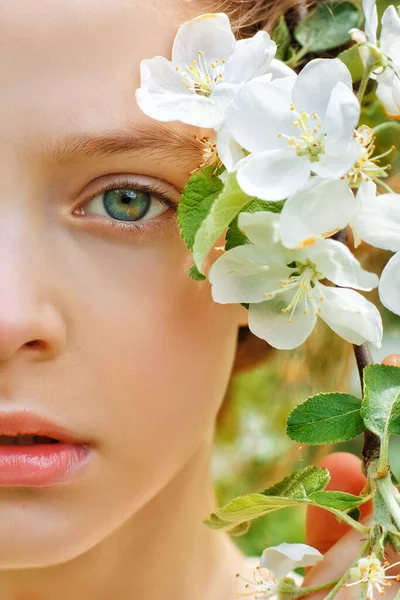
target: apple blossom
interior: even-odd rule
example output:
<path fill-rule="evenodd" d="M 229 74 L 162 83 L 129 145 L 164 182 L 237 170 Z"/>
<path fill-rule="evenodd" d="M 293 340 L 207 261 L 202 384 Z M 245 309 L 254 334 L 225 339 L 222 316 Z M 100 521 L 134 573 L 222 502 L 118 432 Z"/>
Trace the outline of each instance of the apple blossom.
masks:
<path fill-rule="evenodd" d="M 378 279 L 375 274 L 364 271 L 346 246 L 334 240 L 320 239 L 308 247 L 300 250 L 289 250 L 279 242 L 280 216 L 270 212 L 258 212 L 253 214 L 241 213 L 237 224 L 251 242 L 227 251 L 212 265 L 209 275 L 213 299 L 220 303 L 249 303 L 249 328 L 256 335 L 278 349 L 291 349 L 302 344 L 312 331 L 316 323 L 317 317 L 321 317 L 336 333 L 351 343 L 358 345 L 368 340 L 379 347 L 382 335 L 382 322 L 377 308 L 361 295 L 348 287 L 364 290 L 370 290 L 378 285 Z M 329 287 L 319 282 L 326 278 L 342 288 Z"/>
<path fill-rule="evenodd" d="M 265 31 L 259 31 L 252 38 L 236 41 L 227 15 L 223 13 L 210 13 L 201 15 L 183 24 L 178 30 L 172 47 L 172 62 L 161 56 L 141 61 L 140 69 L 141 85 L 136 91 L 136 99 L 139 106 L 145 114 L 160 121 L 180 121 L 187 124 L 207 128 L 218 128 L 222 123 L 228 106 L 242 84 L 254 78 L 269 73 L 270 77 L 280 77 L 293 71 L 275 59 L 276 45 Z"/>
<path fill-rule="evenodd" d="M 307 64 L 297 77 L 291 76 L 269 81 L 264 77 L 249 82 L 241 88 L 227 110 L 226 123 L 236 141 L 250 154 L 236 164 L 238 184 L 247 194 L 265 200 L 273 201 L 285 199 L 303 188 L 307 183 L 312 173 L 328 179 L 337 179 L 346 175 L 358 160 L 361 152 L 361 145 L 353 133 L 360 115 L 360 106 L 353 92 L 350 72 L 339 59 L 316 59 Z"/>

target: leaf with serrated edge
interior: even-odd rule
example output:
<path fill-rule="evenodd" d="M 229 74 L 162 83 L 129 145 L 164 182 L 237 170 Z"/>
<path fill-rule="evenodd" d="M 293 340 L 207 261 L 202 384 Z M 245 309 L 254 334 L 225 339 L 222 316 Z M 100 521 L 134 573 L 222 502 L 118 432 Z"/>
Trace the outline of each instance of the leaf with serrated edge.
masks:
<path fill-rule="evenodd" d="M 311 501 L 321 506 L 329 507 L 341 510 L 345 510 L 354 508 L 362 504 L 368 500 L 367 499 L 347 493 L 339 491 L 323 491 L 319 492 L 316 492 L 309 497 Z"/>
<path fill-rule="evenodd" d="M 224 232 L 231 222 L 244 206 L 248 204 L 252 199 L 242 191 L 237 182 L 236 177 L 236 173 L 229 173 L 223 189 L 213 203 L 206 217 L 201 224 L 195 236 L 193 248 L 193 255 L 195 263 L 201 273 L 203 261 L 213 245 Z"/>
<path fill-rule="evenodd" d="M 262 494 L 268 496 L 277 496 L 298 499 L 303 499 L 307 498 L 313 493 L 324 490 L 330 479 L 329 471 L 325 468 L 314 466 L 308 466 L 289 475 L 281 481 L 269 488 L 263 491 Z"/>
<path fill-rule="evenodd" d="M 290 438 L 299 442 L 318 445 L 342 442 L 354 438 L 366 429 L 360 413 L 361 401 L 350 394 L 338 393 L 323 393 L 311 397 L 294 408 L 287 421 L 287 433 Z"/>
<path fill-rule="evenodd" d="M 189 249 L 193 248 L 195 236 L 197 231 L 208 214 L 213 203 L 220 193 L 223 188 L 223 182 L 218 178 L 219 171 L 215 174 L 215 166 L 208 166 L 194 173 L 187 183 L 183 191 L 177 212 L 178 224 L 182 238 Z"/>
<path fill-rule="evenodd" d="M 364 399 L 362 403 L 361 414 L 367 428 L 378 436 L 382 438 L 386 437 L 390 434 L 400 434 L 400 368 L 393 366 L 380 364 L 368 365 L 364 370 Z"/>
<path fill-rule="evenodd" d="M 256 493 L 236 498 L 231 501 L 222 508 L 216 510 L 216 515 L 224 521 L 232 523 L 237 523 L 258 518 L 264 515 L 279 509 L 295 505 L 299 501 L 296 499 L 268 496 Z"/>

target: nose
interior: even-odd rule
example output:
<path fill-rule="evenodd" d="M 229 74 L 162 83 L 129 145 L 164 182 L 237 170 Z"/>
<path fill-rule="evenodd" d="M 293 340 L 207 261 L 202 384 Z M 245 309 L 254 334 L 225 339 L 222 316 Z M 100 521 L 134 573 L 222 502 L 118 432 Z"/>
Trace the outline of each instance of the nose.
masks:
<path fill-rule="evenodd" d="M 65 324 L 57 304 L 49 263 L 46 259 L 45 245 L 35 236 L 26 231 L 27 227 L 23 228 L 8 223 L 8 227 L 0 226 L 0 366 L 14 357 L 23 355 L 36 360 L 47 360 L 54 357 L 61 352 L 65 345 L 66 337 Z"/>

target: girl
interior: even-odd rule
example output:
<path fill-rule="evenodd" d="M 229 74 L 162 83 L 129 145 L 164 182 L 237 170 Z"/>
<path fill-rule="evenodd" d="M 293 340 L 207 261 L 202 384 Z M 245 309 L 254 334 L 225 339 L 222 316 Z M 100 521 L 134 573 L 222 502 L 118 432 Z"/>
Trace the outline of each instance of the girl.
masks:
<path fill-rule="evenodd" d="M 276 16 L 295 2 L 233 2 L 233 6 L 206 5 L 200 0 L 68 0 L 13 0 L 0 6 L 1 62 L 0 234 L 2 291 L 0 298 L 0 597 L 4 600 L 159 600 L 233 600 L 237 589 L 236 571 L 247 576 L 250 566 L 227 535 L 208 530 L 201 521 L 216 507 L 209 469 L 215 419 L 231 374 L 239 325 L 245 324 L 246 314 L 239 306 L 213 304 L 208 286 L 187 278 L 191 257 L 180 238 L 174 213 L 189 172 L 201 163 L 201 150 L 190 127 L 176 123 L 161 125 L 146 117 L 136 105 L 134 93 L 139 84 L 139 65 L 143 58 L 168 54 L 178 25 L 202 12 L 228 10 L 243 35 L 258 22 L 269 27 Z"/>

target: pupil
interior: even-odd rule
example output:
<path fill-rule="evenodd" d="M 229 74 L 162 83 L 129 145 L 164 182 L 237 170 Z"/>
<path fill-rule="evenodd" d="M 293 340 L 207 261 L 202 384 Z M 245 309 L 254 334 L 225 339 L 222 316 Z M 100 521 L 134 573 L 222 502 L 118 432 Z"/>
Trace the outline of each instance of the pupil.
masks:
<path fill-rule="evenodd" d="M 151 195 L 147 192 L 136 190 L 120 188 L 114 188 L 105 192 L 104 195 L 103 203 L 106 210 L 110 215 L 112 217 L 119 220 L 135 221 L 141 219 L 146 215 L 150 208 L 151 202 Z"/>

